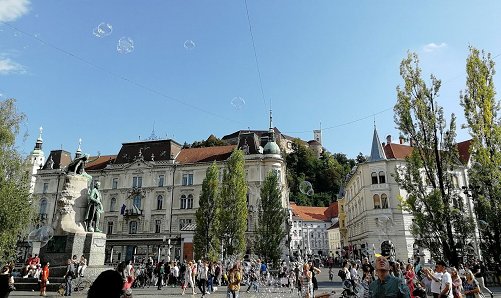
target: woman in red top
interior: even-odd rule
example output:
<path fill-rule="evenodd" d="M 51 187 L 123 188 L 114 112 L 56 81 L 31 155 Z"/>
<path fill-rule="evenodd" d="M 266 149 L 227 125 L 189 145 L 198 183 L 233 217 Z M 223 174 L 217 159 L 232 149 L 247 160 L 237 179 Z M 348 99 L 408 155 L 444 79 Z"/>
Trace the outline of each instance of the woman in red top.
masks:
<path fill-rule="evenodd" d="M 40 295 L 42 296 L 46 296 L 46 286 L 48 281 L 49 275 L 49 267 L 50 263 L 48 261 L 43 268 L 40 277 Z"/>
<path fill-rule="evenodd" d="M 414 271 L 413 266 L 412 264 L 407 264 L 406 269 L 405 278 L 407 282 L 407 285 L 410 291 L 410 297 L 413 298 L 414 298 L 413 292 L 414 290 L 414 283 L 415 275 Z"/>

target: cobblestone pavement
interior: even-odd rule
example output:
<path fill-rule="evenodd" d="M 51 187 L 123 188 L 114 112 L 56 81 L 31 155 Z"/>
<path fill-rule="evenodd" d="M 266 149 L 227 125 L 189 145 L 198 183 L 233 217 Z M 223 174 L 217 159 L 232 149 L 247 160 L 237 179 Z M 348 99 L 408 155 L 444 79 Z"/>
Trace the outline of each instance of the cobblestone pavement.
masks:
<path fill-rule="evenodd" d="M 245 293 L 246 287 L 242 287 L 239 298 L 295 298 L 299 297 L 298 292 L 291 293 L 283 289 L 273 288 L 275 289 L 265 288 L 261 289 L 260 293 Z M 322 272 L 318 275 L 319 289 L 315 294 L 336 292 L 336 294 L 330 297 L 341 297 L 341 283 L 339 277 L 335 276 L 334 281 L 330 282 L 328 279 L 328 269 L 322 267 Z M 181 297 L 181 290 L 178 286 L 177 288 L 165 287 L 158 291 L 154 286 L 150 288 L 140 289 L 133 289 L 133 297 Z M 15 291 L 11 293 L 10 297 L 32 297 L 39 296 L 39 292 L 31 292 Z M 220 287 L 217 291 L 206 296 L 208 298 L 219 298 L 226 297 L 226 287 Z M 490 289 L 494 292 L 494 297 L 501 297 L 501 288 L 498 287 Z M 85 293 L 74 293 L 71 297 L 86 297 Z M 201 294 L 194 295 L 186 294 L 182 297 L 190 298 L 197 297 L 201 297 Z M 48 293 L 48 297 L 61 297 L 52 292 Z M 334 272 L 338 272 L 337 268 Z M 485 297 L 489 298 L 488 295 Z"/>

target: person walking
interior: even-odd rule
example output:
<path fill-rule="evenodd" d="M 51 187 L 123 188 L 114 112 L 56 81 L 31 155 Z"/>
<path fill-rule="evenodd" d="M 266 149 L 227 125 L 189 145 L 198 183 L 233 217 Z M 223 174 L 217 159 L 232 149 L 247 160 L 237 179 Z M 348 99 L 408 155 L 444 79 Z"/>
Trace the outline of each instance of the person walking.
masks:
<path fill-rule="evenodd" d="M 458 270 L 454 267 L 451 268 L 452 287 L 453 297 L 456 298 L 462 298 L 462 293 L 461 295 L 462 289 L 462 280 L 459 275 L 458 272 Z"/>
<path fill-rule="evenodd" d="M 473 271 L 471 271 L 467 269 L 465 272 L 466 281 L 464 282 L 463 287 L 465 298 L 474 298 L 481 293 L 478 281 L 475 278 L 472 272 Z"/>
<path fill-rule="evenodd" d="M 66 287 L 65 288 L 64 296 L 71 296 L 72 292 L 72 280 L 75 276 L 75 268 L 72 259 L 68 259 L 67 261 L 67 265 L 66 272 L 64 276 L 65 282 Z"/>
<path fill-rule="evenodd" d="M 427 279 L 431 281 L 431 292 L 434 298 L 438 298 L 440 294 L 440 289 L 443 273 L 437 269 L 439 268 L 438 262 L 435 267 L 435 271 L 433 273 L 430 268 L 430 270 L 426 270 L 424 271 L 427 278 Z"/>
<path fill-rule="evenodd" d="M 192 274 L 192 268 L 193 264 L 191 261 L 186 265 L 186 269 L 184 273 L 184 280 L 182 288 L 182 295 L 186 294 L 185 293 L 185 291 L 188 286 L 189 285 L 192 289 L 192 294 L 195 295 L 195 287 Z"/>
<path fill-rule="evenodd" d="M 409 287 L 410 295 L 411 298 L 414 298 L 413 291 L 414 293 L 414 284 L 415 274 L 414 270 L 413 265 L 409 263 L 406 267 L 405 278 L 407 286 Z"/>
<path fill-rule="evenodd" d="M 46 286 L 48 282 L 49 274 L 49 268 L 50 264 L 48 261 L 43 268 L 40 277 L 40 296 L 46 296 Z"/>
<path fill-rule="evenodd" d="M 237 265 L 235 264 L 228 274 L 228 283 L 227 294 L 228 298 L 239 298 L 240 284 L 242 278 L 240 270 L 239 270 Z"/>
<path fill-rule="evenodd" d="M 480 288 L 481 292 L 488 292 L 492 298 L 493 296 L 494 298 L 492 291 L 485 286 L 484 274 L 485 275 L 487 271 L 487 270 L 486 266 L 485 266 L 483 261 L 481 261 L 477 260 L 473 268 L 473 270 L 474 276 L 478 283 Z"/>
<path fill-rule="evenodd" d="M 207 262 L 205 261 L 199 265 L 198 270 L 197 277 L 198 275 L 198 287 L 202 294 L 202 297 L 205 297 L 206 293 L 206 287 L 208 275 L 208 271 Z"/>
<path fill-rule="evenodd" d="M 309 264 L 307 263 L 303 265 L 302 277 L 301 280 L 302 298 L 313 298 L 313 290 L 312 273 L 310 270 Z"/>

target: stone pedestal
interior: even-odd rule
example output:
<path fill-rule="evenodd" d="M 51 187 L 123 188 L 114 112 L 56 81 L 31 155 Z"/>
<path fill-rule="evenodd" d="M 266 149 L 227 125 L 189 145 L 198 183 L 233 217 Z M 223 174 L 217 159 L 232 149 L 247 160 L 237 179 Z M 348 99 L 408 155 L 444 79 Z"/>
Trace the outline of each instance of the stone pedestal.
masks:
<path fill-rule="evenodd" d="M 57 202 L 57 206 L 56 217 L 53 225 L 54 235 L 59 236 L 67 235 L 69 233 L 85 233 L 85 228 L 83 224 L 85 217 L 86 208 L 88 203 L 88 180 L 85 176 L 79 175 L 66 175 L 62 192 L 60 197 Z"/>

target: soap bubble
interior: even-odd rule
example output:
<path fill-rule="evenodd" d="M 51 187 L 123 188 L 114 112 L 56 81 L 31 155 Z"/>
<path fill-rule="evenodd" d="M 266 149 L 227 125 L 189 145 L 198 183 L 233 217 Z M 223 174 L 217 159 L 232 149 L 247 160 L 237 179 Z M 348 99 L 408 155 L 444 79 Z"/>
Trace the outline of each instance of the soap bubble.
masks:
<path fill-rule="evenodd" d="M 53 237 L 54 235 L 54 230 L 49 226 L 43 226 L 39 228 L 30 232 L 27 238 L 28 243 L 37 242 L 41 242 L 41 247 L 45 246 Z"/>
<path fill-rule="evenodd" d="M 196 46 L 195 42 L 191 40 L 186 40 L 184 43 L 184 47 L 189 50 L 191 50 L 195 48 Z"/>
<path fill-rule="evenodd" d="M 117 51 L 122 54 L 124 54 L 131 53 L 134 49 L 134 43 L 132 39 L 128 37 L 123 37 L 119 39 L 117 46 Z"/>
<path fill-rule="evenodd" d="M 112 26 L 111 24 L 106 23 L 102 22 L 104 23 L 100 23 L 93 31 L 93 33 L 96 37 L 100 37 L 99 38 L 111 35 L 112 31 L 113 31 Z"/>
<path fill-rule="evenodd" d="M 243 108 L 245 104 L 245 100 L 241 97 L 235 97 L 231 100 L 231 104 L 235 109 L 239 110 Z"/>
<path fill-rule="evenodd" d="M 299 188 L 300 192 L 309 196 L 310 196 L 314 194 L 312 184 L 308 181 L 302 181 L 299 186 Z"/>

